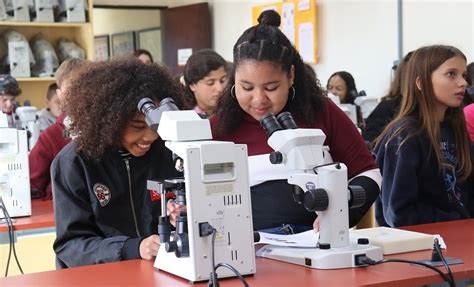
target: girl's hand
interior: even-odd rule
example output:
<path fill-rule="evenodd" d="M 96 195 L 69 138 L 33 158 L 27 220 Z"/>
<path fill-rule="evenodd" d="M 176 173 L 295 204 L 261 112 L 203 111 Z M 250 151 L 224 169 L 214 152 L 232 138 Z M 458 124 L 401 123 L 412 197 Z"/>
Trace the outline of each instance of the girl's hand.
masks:
<path fill-rule="evenodd" d="M 160 245 L 160 239 L 158 235 L 152 235 L 148 237 L 143 239 L 140 244 L 139 248 L 140 256 L 142 259 L 149 260 L 153 260 L 156 256 L 158 252 Z"/>
<path fill-rule="evenodd" d="M 320 221 L 318 216 L 313 223 L 313 228 L 315 232 L 319 232 L 320 230 Z"/>
<path fill-rule="evenodd" d="M 186 210 L 186 205 L 180 205 L 175 202 L 176 201 L 170 200 L 167 203 L 167 214 L 169 217 L 170 223 L 174 226 L 176 226 L 176 219 L 179 215 L 182 209 Z"/>

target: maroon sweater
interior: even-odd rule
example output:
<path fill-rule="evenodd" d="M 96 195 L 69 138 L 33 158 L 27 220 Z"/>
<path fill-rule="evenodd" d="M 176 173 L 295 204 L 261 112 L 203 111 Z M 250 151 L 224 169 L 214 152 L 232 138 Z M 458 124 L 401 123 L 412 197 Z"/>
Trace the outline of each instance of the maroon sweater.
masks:
<path fill-rule="evenodd" d="M 34 197 L 39 197 L 45 200 L 49 200 L 52 199 L 52 192 L 50 170 L 51 163 L 55 157 L 66 144 L 70 142 L 69 138 L 64 135 L 65 127 L 63 122 L 65 117 L 62 113 L 57 119 L 55 123 L 42 132 L 38 140 L 29 154 L 29 159 L 30 179 L 31 189 L 39 193 L 39 195 Z"/>
<path fill-rule="evenodd" d="M 317 128 L 322 130 L 326 136 L 325 145 L 329 146 L 332 159 L 336 162 L 343 162 L 348 167 L 348 179 L 352 178 L 365 171 L 376 168 L 375 163 L 362 137 L 351 120 L 332 101 L 328 100 L 325 103 L 325 111 L 316 115 L 316 123 L 312 126 L 300 121 L 296 122 L 299 128 Z M 284 224 L 293 224 L 301 226 L 305 229 L 310 229 L 317 214 L 308 212 L 302 205 L 298 205 L 292 198 L 293 187 L 284 180 L 275 180 L 262 183 L 251 188 L 253 223 L 255 230 L 263 230 L 280 226 Z M 218 115 L 212 118 L 211 123 L 215 140 L 231 141 L 240 144 L 246 144 L 249 156 L 267 154 L 274 150 L 267 144 L 268 136 L 258 121 L 246 115 L 241 123 L 235 130 L 220 135 L 215 132 L 219 121 Z M 378 187 L 376 183 L 369 179 L 363 177 L 356 182 L 371 192 L 366 205 L 362 208 L 350 210 L 350 226 L 355 225 L 365 213 L 375 199 L 378 194 Z"/>
<path fill-rule="evenodd" d="M 315 128 L 320 129 L 325 133 L 326 137 L 324 145 L 329 146 L 331 156 L 335 162 L 342 162 L 347 166 L 349 179 L 365 171 L 376 168 L 375 163 L 361 135 L 351 120 L 346 116 L 344 112 L 331 101 L 325 101 L 326 107 L 325 111 L 316 116 L 316 122 L 314 127 L 302 122 L 296 122 L 299 128 Z M 213 132 L 214 140 L 230 141 L 240 144 L 247 144 L 248 154 L 250 156 L 270 153 L 274 150 L 267 144 L 268 136 L 258 121 L 247 115 L 246 115 L 242 123 L 233 131 L 225 134 L 219 135 L 215 132 L 219 121 L 218 116 L 211 118 L 211 125 Z"/>

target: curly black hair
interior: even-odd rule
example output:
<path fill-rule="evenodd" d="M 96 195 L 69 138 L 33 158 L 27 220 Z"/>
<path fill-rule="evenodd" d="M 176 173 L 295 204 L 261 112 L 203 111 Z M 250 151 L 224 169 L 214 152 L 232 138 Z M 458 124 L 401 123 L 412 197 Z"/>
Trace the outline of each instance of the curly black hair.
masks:
<path fill-rule="evenodd" d="M 173 80 L 167 69 L 157 64 L 145 64 L 133 57 L 114 59 L 115 60 L 91 63 L 84 66 L 71 78 L 71 84 L 65 93 L 66 101 L 65 113 L 70 117 L 72 122 L 69 131 L 74 137 L 77 151 L 82 151 L 93 158 L 101 158 L 106 150 L 110 148 L 120 149 L 122 135 L 127 125 L 138 113 L 137 104 L 143 98 L 147 97 L 157 102 L 167 97 L 172 97 L 179 107 L 182 103 L 182 87 Z"/>
<path fill-rule="evenodd" d="M 295 73 L 294 83 L 295 95 L 294 99 L 289 98 L 284 110 L 291 112 L 296 119 L 312 124 L 316 122 L 316 115 L 324 110 L 323 104 L 326 99 L 326 93 L 321 86 L 320 82 L 314 74 L 308 70 L 299 53 L 278 27 L 280 23 L 280 16 L 274 11 L 269 10 L 263 12 L 258 19 L 259 24 L 244 31 L 235 44 L 233 50 L 234 66 L 230 74 L 228 84 L 219 101 L 216 109 L 216 113 L 219 118 L 217 129 L 217 134 L 225 134 L 237 128 L 246 113 L 240 107 L 236 99 L 232 95 L 232 87 L 235 83 L 235 72 L 243 61 L 271 62 L 289 74 L 293 65 Z"/>

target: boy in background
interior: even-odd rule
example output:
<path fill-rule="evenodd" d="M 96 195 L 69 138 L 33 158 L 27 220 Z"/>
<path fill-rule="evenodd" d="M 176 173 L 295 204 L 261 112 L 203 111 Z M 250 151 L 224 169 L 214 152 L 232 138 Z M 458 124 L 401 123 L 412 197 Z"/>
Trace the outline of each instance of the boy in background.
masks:
<path fill-rule="evenodd" d="M 52 192 L 50 172 L 50 167 L 54 158 L 65 145 L 71 141 L 67 135 L 65 125 L 65 116 L 62 112 L 56 120 L 56 122 L 41 133 L 39 138 L 29 155 L 30 181 L 32 199 L 52 200 Z M 61 64 L 56 72 L 55 77 L 57 86 L 56 93 L 58 98 L 62 103 L 65 90 L 69 84 L 69 80 L 72 74 L 85 64 L 84 60 L 72 58 L 66 60 Z"/>
<path fill-rule="evenodd" d="M 18 128 L 19 122 L 16 121 L 15 109 L 16 105 L 16 98 L 21 94 L 21 90 L 15 78 L 8 74 L 0 75 L 0 111 L 7 115 L 8 125 L 9 128 Z"/>
<path fill-rule="evenodd" d="M 41 132 L 45 130 L 50 126 L 56 122 L 56 120 L 61 113 L 60 100 L 56 92 L 58 88 L 57 83 L 53 83 L 48 86 L 47 95 L 47 101 L 46 99 L 47 108 L 43 109 L 38 112 L 38 119 L 39 127 Z"/>

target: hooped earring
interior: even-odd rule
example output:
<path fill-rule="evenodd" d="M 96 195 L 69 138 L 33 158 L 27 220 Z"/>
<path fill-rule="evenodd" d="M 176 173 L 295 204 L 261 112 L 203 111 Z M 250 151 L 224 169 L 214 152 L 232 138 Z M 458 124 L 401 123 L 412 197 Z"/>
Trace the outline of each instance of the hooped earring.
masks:
<path fill-rule="evenodd" d="M 290 88 L 292 91 L 291 101 L 293 101 L 295 97 L 296 93 L 294 86 L 292 85 Z"/>
<path fill-rule="evenodd" d="M 235 83 L 231 88 L 230 92 L 232 97 L 235 99 L 236 99 L 235 90 Z"/>

